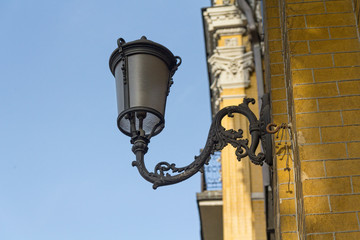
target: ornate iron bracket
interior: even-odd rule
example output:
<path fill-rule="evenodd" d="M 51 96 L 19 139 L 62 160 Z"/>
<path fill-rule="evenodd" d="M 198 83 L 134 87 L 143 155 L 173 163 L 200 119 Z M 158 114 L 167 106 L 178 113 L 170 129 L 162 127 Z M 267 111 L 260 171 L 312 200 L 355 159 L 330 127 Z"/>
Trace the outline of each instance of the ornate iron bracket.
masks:
<path fill-rule="evenodd" d="M 142 177 L 153 184 L 154 190 L 159 186 L 174 184 L 187 179 L 202 170 L 203 165 L 209 163 L 210 157 L 214 152 L 219 151 L 229 144 L 235 148 L 235 154 L 239 161 L 243 158 L 248 156 L 252 163 L 257 165 L 261 165 L 266 161 L 270 166 L 272 158 L 271 155 L 272 151 L 271 138 L 270 134 L 266 132 L 266 127 L 270 122 L 270 111 L 268 98 L 267 94 L 263 99 L 262 109 L 260 115 L 260 120 L 258 120 L 254 113 L 249 108 L 249 103 L 255 104 L 255 100 L 251 98 L 244 98 L 243 103 L 237 106 L 231 106 L 221 109 L 216 115 L 210 128 L 206 144 L 199 156 L 196 156 L 194 161 L 187 166 L 178 168 L 174 163 L 160 162 L 156 165 L 153 172 L 149 172 L 146 167 L 144 161 L 144 156 L 148 149 L 149 138 L 142 135 L 133 136 L 131 141 L 133 144 L 132 150 L 136 156 L 136 161 L 132 161 L 132 165 L 137 167 L 139 172 Z M 248 139 L 243 139 L 243 130 L 226 130 L 221 124 L 222 119 L 226 116 L 234 118 L 234 114 L 243 114 L 250 122 L 249 130 L 251 137 L 250 147 Z M 260 140 L 262 142 L 263 152 L 256 154 L 256 150 Z"/>

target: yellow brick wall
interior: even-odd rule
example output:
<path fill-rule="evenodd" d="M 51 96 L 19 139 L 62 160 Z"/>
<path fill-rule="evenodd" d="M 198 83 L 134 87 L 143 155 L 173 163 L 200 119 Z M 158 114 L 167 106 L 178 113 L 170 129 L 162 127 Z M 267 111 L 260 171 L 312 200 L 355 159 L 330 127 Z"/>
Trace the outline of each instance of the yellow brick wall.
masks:
<path fill-rule="evenodd" d="M 288 115 L 288 99 L 287 87 L 285 72 L 283 44 L 283 37 L 281 25 L 280 4 L 279 0 L 271 0 L 264 3 L 265 11 L 266 52 L 265 61 L 265 75 L 270 79 L 272 102 L 272 114 L 273 122 L 278 123 L 287 123 L 291 120 Z M 285 161 L 290 156 L 284 155 L 283 148 L 290 145 L 289 138 L 282 142 L 280 146 L 279 138 L 276 139 L 275 148 L 276 161 L 274 163 L 274 180 L 275 184 L 273 185 L 275 205 L 275 232 L 277 239 L 290 240 L 297 239 L 298 235 L 297 224 L 297 213 L 295 185 L 293 166 L 293 161 Z M 289 167 L 290 171 L 284 170 Z"/>
<path fill-rule="evenodd" d="M 360 0 L 353 0 L 353 4 L 355 15 L 357 22 L 358 29 L 360 32 L 360 23 L 359 25 L 360 21 Z"/>
<path fill-rule="evenodd" d="M 274 164 L 276 231 L 277 239 L 309 239 L 313 240 L 326 239 L 360 239 L 360 71 L 360 45 L 358 34 L 357 18 L 359 17 L 358 0 L 314 1 L 286 0 L 266 0 L 264 4 L 265 13 L 266 53 L 265 63 L 267 80 L 271 85 L 272 111 L 273 123 L 292 123 L 293 140 L 277 145 L 275 149 L 277 158 Z M 284 155 L 278 150 L 287 143 L 292 146 L 294 157 L 289 166 L 290 171 L 285 171 Z"/>

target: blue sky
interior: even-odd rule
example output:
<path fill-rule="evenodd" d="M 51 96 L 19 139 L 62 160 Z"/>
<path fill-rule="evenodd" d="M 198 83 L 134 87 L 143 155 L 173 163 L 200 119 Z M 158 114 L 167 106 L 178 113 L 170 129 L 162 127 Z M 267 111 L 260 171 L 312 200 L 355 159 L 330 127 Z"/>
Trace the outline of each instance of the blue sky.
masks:
<path fill-rule="evenodd" d="M 131 0 L 104 0 L 100 1 L 86 0 L 1 0 L 0 5 L 0 165 L 0 239 L 13 240 L 129 240 L 152 239 L 167 240 L 200 239 L 200 226 L 195 194 L 200 190 L 200 174 L 196 175 L 185 182 L 171 186 L 161 187 L 154 191 L 151 184 L 142 179 L 131 163 L 135 159 L 131 149 L 130 139 L 120 133 L 116 126 L 117 116 L 114 79 L 108 68 L 108 60 L 111 53 L 116 47 L 117 38 L 122 37 L 128 41 L 138 39 L 143 35 L 169 48 L 174 54 L 182 57 L 183 63 L 174 77 L 174 82 L 167 103 L 166 126 L 162 133 L 152 139 L 145 159 L 151 169 L 159 161 L 175 162 L 179 166 L 188 164 L 204 145 L 210 123 L 210 107 L 201 13 L 201 8 L 210 6 L 210 0 Z"/>

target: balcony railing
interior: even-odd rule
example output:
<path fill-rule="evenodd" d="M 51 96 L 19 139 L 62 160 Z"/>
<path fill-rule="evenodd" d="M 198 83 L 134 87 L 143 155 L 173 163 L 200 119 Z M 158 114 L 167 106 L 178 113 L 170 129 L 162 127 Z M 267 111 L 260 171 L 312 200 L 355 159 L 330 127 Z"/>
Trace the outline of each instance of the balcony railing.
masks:
<path fill-rule="evenodd" d="M 204 170 L 202 174 L 202 191 L 211 191 L 220 190 L 222 189 L 221 172 L 221 152 L 216 152 L 211 158 L 209 162 L 209 164 L 204 166 Z"/>

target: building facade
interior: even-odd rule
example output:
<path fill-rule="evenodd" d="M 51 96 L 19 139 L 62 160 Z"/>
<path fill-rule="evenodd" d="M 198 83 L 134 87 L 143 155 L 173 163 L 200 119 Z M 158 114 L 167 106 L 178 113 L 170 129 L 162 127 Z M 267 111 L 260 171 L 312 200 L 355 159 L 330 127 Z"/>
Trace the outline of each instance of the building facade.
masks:
<path fill-rule="evenodd" d="M 258 99 L 258 91 L 254 49 L 250 40 L 251 36 L 248 30 L 248 23 L 247 16 L 235 5 L 234 1 L 214 1 L 212 7 L 204 8 L 202 12 L 204 25 L 204 33 L 206 45 L 206 52 L 208 64 L 211 101 L 213 116 L 221 109 L 228 106 L 241 104 L 245 97 Z M 236 158 L 233 146 L 227 146 L 221 153 L 221 178 L 222 188 L 216 192 L 208 189 L 197 195 L 202 226 L 202 236 L 204 240 L 221 239 L 253 239 L 266 240 L 265 210 L 262 171 L 261 166 L 255 166 L 246 158 L 239 162 Z M 245 118 L 237 115 L 232 118 L 226 118 L 223 122 L 223 126 L 227 129 L 244 129 L 244 138 L 249 138 L 249 124 Z M 254 15 L 257 20 L 261 22 L 260 2 L 253 1 L 251 9 L 258 9 Z M 259 112 L 258 105 L 253 105 L 252 110 L 257 113 Z M 215 225 L 221 221 L 221 225 Z"/>
<path fill-rule="evenodd" d="M 236 1 L 217 0 L 213 2 L 211 7 L 203 9 L 204 27 L 213 115 L 220 108 L 241 103 L 244 96 L 259 99 L 262 90 L 270 94 L 272 122 L 279 126 L 283 124 L 284 128 L 273 135 L 273 164 L 269 170 L 250 164 L 247 158 L 238 163 L 231 147 L 224 149 L 221 154 L 221 171 L 222 189 L 215 194 L 210 191 L 204 191 L 198 194 L 198 199 L 204 240 L 219 239 L 229 240 L 242 239 L 325 240 L 360 239 L 360 73 L 359 0 L 308 1 L 292 0 L 268 0 L 261 2 L 240 0 Z M 207 208 L 210 212 L 201 207 L 214 200 L 213 204 L 222 209 L 221 213 L 217 212 L 217 223 L 221 218 L 221 238 L 211 238 L 212 234 L 208 234 L 207 229 L 217 230 L 211 223 L 211 203 Z M 247 122 L 240 117 L 227 119 L 223 124 L 226 128 L 247 129 Z M 258 113 L 258 106 L 252 106 L 253 113 Z M 260 49 L 261 67 L 259 71 L 259 49 Z M 271 176 L 268 184 L 267 172 Z M 244 138 L 248 137 L 248 133 L 244 132 Z M 265 173 L 263 181 L 261 172 Z M 254 28 L 258 34 L 254 36 Z"/>

